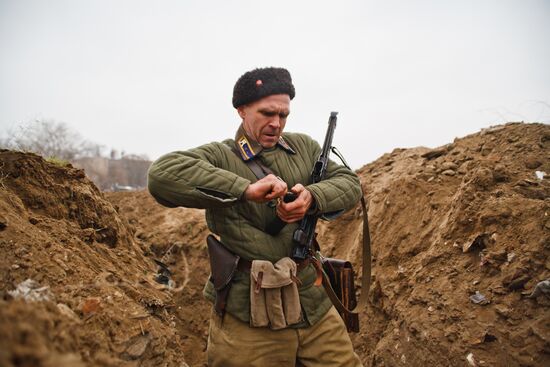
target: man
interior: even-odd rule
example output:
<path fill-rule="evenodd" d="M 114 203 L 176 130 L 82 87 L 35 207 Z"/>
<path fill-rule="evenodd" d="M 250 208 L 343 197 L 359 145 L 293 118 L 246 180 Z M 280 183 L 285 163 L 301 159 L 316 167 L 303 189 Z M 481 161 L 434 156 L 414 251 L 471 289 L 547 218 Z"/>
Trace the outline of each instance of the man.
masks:
<path fill-rule="evenodd" d="M 233 93 L 233 103 L 242 121 L 235 138 L 208 144 L 190 150 L 170 153 L 158 159 L 150 168 L 148 186 L 152 195 L 163 205 L 205 208 L 208 227 L 232 253 L 238 255 L 244 262 L 268 265 L 276 272 L 282 262 L 290 256 L 293 248 L 292 234 L 306 213 L 333 216 L 353 207 L 362 195 L 359 180 L 353 172 L 331 161 L 328 166 L 326 180 L 312 185 L 310 174 L 321 150 L 319 144 L 305 134 L 283 133 L 290 111 L 290 101 L 296 96 L 290 75 L 285 68 L 261 68 L 247 72 L 236 82 Z M 214 312 L 210 321 L 208 345 L 208 361 L 210 366 L 362 366 L 354 352 L 344 324 L 322 287 L 314 285 L 317 274 L 313 264 L 305 263 L 289 268 L 297 273 L 292 281 L 299 299 L 297 319 L 291 321 L 285 297 L 279 297 L 280 305 L 272 305 L 269 297 L 264 299 L 267 317 L 265 326 L 260 328 L 254 316 L 259 308 L 253 301 L 261 287 L 262 279 L 251 278 L 251 268 L 240 267 L 234 274 L 222 317 Z M 276 235 L 267 234 L 265 229 L 277 216 L 288 224 Z M 255 161 L 272 172 L 259 180 L 246 162 Z M 216 297 L 213 284 L 209 279 L 204 290 L 205 297 L 214 302 Z M 298 196 L 293 202 L 287 203 L 280 200 L 290 190 Z M 273 313 L 283 313 L 283 319 L 275 321 Z"/>

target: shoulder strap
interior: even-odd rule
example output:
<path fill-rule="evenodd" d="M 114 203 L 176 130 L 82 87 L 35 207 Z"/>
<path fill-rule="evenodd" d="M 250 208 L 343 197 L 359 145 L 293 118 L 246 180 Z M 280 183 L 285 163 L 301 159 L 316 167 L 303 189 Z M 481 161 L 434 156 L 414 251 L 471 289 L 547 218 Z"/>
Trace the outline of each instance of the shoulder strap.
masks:
<path fill-rule="evenodd" d="M 368 294 L 370 289 L 371 271 L 371 241 L 368 220 L 368 208 L 363 192 L 361 198 L 361 203 L 363 219 L 363 230 L 362 253 L 362 269 L 361 290 L 361 294 L 356 306 L 353 310 L 347 309 L 339 300 L 327 279 L 323 281 L 327 293 L 335 306 L 339 311 L 348 314 L 355 313 L 366 307 L 368 300 Z M 348 169 L 352 170 L 336 147 L 332 147 L 332 151 L 342 162 Z"/>
<path fill-rule="evenodd" d="M 259 180 L 270 174 L 275 174 L 268 167 L 261 163 L 257 157 L 252 158 L 246 161 L 243 161 L 249 168 L 254 174 L 257 178 Z M 240 154 L 238 152 L 234 147 L 230 147 L 233 152 L 240 158 L 241 158 Z"/>
<path fill-rule="evenodd" d="M 274 174 L 273 173 L 270 169 L 260 162 L 258 158 L 254 158 L 244 162 L 247 164 L 247 165 L 259 180 L 270 174 Z"/>

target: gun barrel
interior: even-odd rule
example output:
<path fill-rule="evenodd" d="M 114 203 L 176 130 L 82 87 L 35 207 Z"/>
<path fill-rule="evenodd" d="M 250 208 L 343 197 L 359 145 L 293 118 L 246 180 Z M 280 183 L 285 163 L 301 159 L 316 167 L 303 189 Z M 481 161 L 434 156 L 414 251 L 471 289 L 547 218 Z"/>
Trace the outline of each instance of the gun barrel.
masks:
<path fill-rule="evenodd" d="M 331 112 L 328 123 L 328 126 L 323 145 L 323 147 L 321 155 L 322 158 L 328 158 L 332 144 L 333 137 L 336 126 L 338 112 Z"/>

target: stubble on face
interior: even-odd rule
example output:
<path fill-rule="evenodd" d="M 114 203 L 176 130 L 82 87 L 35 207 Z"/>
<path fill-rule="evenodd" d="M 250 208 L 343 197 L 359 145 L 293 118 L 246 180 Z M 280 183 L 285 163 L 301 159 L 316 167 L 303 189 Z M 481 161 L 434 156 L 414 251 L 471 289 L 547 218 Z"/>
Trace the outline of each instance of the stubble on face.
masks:
<path fill-rule="evenodd" d="M 286 124 L 286 120 L 290 112 L 290 97 L 286 94 L 277 94 L 268 96 L 247 105 L 239 107 L 238 112 L 243 120 L 243 126 L 249 137 L 257 141 L 263 148 L 270 148 L 276 145 L 281 135 Z"/>

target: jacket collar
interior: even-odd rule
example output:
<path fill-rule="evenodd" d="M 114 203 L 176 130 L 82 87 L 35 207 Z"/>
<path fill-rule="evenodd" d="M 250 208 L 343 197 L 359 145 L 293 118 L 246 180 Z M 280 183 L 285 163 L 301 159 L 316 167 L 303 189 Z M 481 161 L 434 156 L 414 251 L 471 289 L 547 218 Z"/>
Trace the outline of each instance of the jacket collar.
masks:
<path fill-rule="evenodd" d="M 236 134 L 235 139 L 235 143 L 236 149 L 244 161 L 247 161 L 259 155 L 264 148 L 256 141 L 248 136 L 245 131 L 241 123 Z M 284 149 L 287 153 L 292 154 L 297 154 L 294 150 L 286 141 L 281 135 L 276 145 Z"/>

